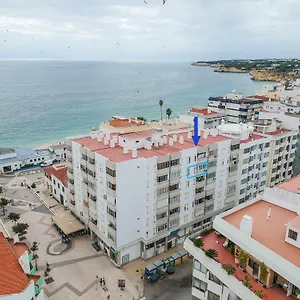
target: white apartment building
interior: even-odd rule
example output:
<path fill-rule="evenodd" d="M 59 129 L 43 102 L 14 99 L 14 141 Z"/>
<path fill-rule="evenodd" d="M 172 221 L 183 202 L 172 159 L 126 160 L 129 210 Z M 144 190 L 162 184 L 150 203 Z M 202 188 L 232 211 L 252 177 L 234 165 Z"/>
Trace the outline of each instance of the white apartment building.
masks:
<path fill-rule="evenodd" d="M 225 118 L 226 122 L 231 123 L 241 123 L 239 122 L 245 123 L 254 120 L 255 116 L 255 112 L 259 111 L 263 106 L 263 100 L 254 98 L 244 98 L 242 94 L 232 93 L 226 95 L 222 97 L 210 97 L 208 100 L 208 107 L 217 112 L 224 113 L 226 117 Z"/>
<path fill-rule="evenodd" d="M 0 148 L 0 173 L 4 173 L 11 172 L 21 169 L 22 167 L 35 166 L 39 165 L 39 164 L 52 158 L 52 153 L 47 150 L 35 150 L 23 148 Z"/>
<path fill-rule="evenodd" d="M 43 282 L 42 276 L 35 274 L 35 270 L 32 264 L 33 254 L 25 243 L 19 242 L 17 236 L 13 238 L 6 238 L 0 230 L 0 298 L 4 300 L 28 300 L 26 299 L 45 300 L 44 291 L 40 289 Z"/>
<path fill-rule="evenodd" d="M 165 130 L 155 129 L 124 133 L 105 133 L 101 130 L 93 130 L 89 136 L 68 139 L 66 142 L 69 186 L 69 208 L 87 227 L 90 232 L 93 242 L 98 242 L 100 246 L 106 250 L 110 257 L 119 266 L 138 257 L 147 258 L 169 249 L 182 242 L 188 233 L 200 230 L 206 226 L 210 226 L 215 215 L 238 204 L 240 197 L 245 201 L 254 197 L 263 190 L 263 186 L 268 182 L 268 169 L 272 165 L 268 159 L 273 137 L 254 132 L 255 126 L 243 124 L 242 133 L 240 124 L 227 124 L 231 129 L 227 131 L 225 123 L 217 129 L 206 129 L 201 132 L 201 138 L 197 147 L 193 144 L 191 131 L 182 128 L 171 134 Z M 280 182 L 289 177 L 288 172 L 281 173 Z M 261 148 L 265 146 L 264 159 L 260 158 Z M 257 167 L 261 163 L 267 163 L 267 166 Z M 236 125 L 239 131 L 234 132 Z M 259 177 L 260 185 L 256 184 Z"/>
<path fill-rule="evenodd" d="M 68 182 L 67 169 L 68 169 L 66 164 L 60 164 L 44 168 L 45 180 L 45 187 L 49 192 L 57 201 L 63 205 L 68 206 Z M 70 177 L 69 181 L 74 183 L 72 179 Z"/>
<path fill-rule="evenodd" d="M 263 195 L 259 195 L 257 198 L 242 204 L 215 217 L 213 225 L 214 230 L 201 238 L 204 244 L 202 248 L 196 247 L 190 238 L 185 240 L 184 247 L 194 257 L 192 291 L 193 299 L 208 300 L 240 299 L 253 300 L 261 299 L 255 293 L 259 292 L 263 299 L 281 300 L 286 299 L 299 299 L 300 289 L 300 197 L 299 193 L 300 177 L 297 176 L 272 188 L 266 188 Z M 207 257 L 204 252 L 209 249 L 215 249 L 218 254 L 215 260 Z M 234 267 L 234 272 L 230 275 L 223 269 L 229 266 Z M 250 287 L 244 284 L 246 275 L 249 279 Z"/>
<path fill-rule="evenodd" d="M 209 128 L 207 129 L 215 128 L 220 125 L 221 125 L 221 120 L 225 118 L 225 113 L 215 111 L 210 108 L 203 107 L 199 107 L 195 106 L 186 113 L 180 114 L 179 117 L 179 121 L 182 122 L 192 125 L 194 124 L 194 117 L 198 117 L 198 125 L 199 129 L 204 129 Z"/>

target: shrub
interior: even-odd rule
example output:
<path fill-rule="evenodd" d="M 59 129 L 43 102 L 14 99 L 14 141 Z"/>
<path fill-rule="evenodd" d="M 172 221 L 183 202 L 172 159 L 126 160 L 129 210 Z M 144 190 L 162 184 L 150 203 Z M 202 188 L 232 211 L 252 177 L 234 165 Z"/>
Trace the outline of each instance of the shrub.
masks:
<path fill-rule="evenodd" d="M 266 265 L 262 262 L 260 264 L 260 280 L 264 283 L 266 282 L 268 274 L 269 273 Z"/>
<path fill-rule="evenodd" d="M 243 284 L 250 289 L 252 288 L 252 286 L 250 282 L 250 279 L 247 275 L 242 281 Z"/>
<path fill-rule="evenodd" d="M 240 249 L 237 257 L 239 261 L 239 264 L 242 269 L 245 269 L 247 265 L 249 257 L 249 254 L 244 251 L 241 249 Z"/>
<path fill-rule="evenodd" d="M 234 265 L 233 267 L 231 264 L 222 264 L 222 268 L 226 271 L 228 275 L 232 275 L 235 271 Z"/>
<path fill-rule="evenodd" d="M 208 249 L 205 251 L 205 255 L 213 259 L 215 259 L 218 255 L 217 251 L 214 249 Z"/>
<path fill-rule="evenodd" d="M 32 183 L 31 188 L 34 188 L 32 189 L 36 188 L 36 184 L 34 183 Z"/>
<path fill-rule="evenodd" d="M 263 299 L 263 291 L 259 290 L 257 291 L 255 291 L 255 295 L 262 299 Z"/>
<path fill-rule="evenodd" d="M 194 245 L 199 248 L 203 247 L 204 243 L 203 243 L 202 239 L 195 239 L 194 241 Z"/>

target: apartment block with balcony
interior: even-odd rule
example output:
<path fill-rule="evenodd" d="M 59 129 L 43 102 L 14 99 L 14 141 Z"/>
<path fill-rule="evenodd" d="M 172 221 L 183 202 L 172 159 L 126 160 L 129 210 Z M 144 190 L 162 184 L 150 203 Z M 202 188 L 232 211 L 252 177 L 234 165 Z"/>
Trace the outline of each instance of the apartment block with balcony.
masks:
<path fill-rule="evenodd" d="M 272 188 L 266 188 L 263 194 L 252 200 L 235 207 L 217 216 L 213 224 L 214 229 L 208 234 L 201 237 L 204 245 L 200 248 L 191 240 L 187 238 L 183 246 L 194 257 L 192 291 L 193 299 L 246 299 L 253 300 L 262 298 L 275 300 L 292 299 L 298 299 L 300 292 L 300 259 L 300 228 L 299 224 L 300 198 L 299 191 L 300 177 L 297 176 Z M 209 249 L 216 249 L 217 255 L 216 259 L 209 258 L 204 252 Z M 228 273 L 225 269 L 233 271 Z"/>
<path fill-rule="evenodd" d="M 30 299 L 43 300 L 45 299 L 43 290 L 40 289 L 43 282 L 43 280 L 41 276 L 35 274 L 35 269 L 33 265 L 33 254 L 24 242 L 19 242 L 18 237 L 10 238 L 6 238 L 0 230 L 0 295 L 1 299 L 6 300 L 14 299 L 19 300 Z"/>
<path fill-rule="evenodd" d="M 256 112 L 263 108 L 263 100 L 259 99 L 251 98 L 244 98 L 242 94 L 232 93 L 226 95 L 222 97 L 210 97 L 208 100 L 208 107 L 220 113 L 225 114 L 225 118 L 226 122 L 233 123 L 240 123 L 240 122 L 244 123 L 252 121 L 256 117 L 255 112 Z"/>
<path fill-rule="evenodd" d="M 194 118 L 197 117 L 198 119 L 198 123 L 199 129 L 204 129 L 209 128 L 207 129 L 215 128 L 221 124 L 221 120 L 225 118 L 225 113 L 212 110 L 210 107 L 200 107 L 196 106 L 191 108 L 188 112 L 180 114 L 179 117 L 179 121 L 182 122 L 189 123 L 187 124 L 193 125 L 194 121 Z"/>

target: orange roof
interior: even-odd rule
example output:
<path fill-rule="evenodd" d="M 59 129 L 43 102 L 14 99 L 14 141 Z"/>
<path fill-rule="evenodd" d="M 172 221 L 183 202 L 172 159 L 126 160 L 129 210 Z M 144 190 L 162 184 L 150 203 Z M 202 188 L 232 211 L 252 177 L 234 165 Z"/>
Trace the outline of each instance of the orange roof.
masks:
<path fill-rule="evenodd" d="M 134 127 L 143 125 L 142 122 L 138 122 L 134 119 L 114 119 L 109 121 L 108 121 L 111 126 L 116 127 Z"/>
<path fill-rule="evenodd" d="M 300 186 L 300 175 L 297 176 L 292 178 L 284 182 L 277 185 L 275 186 L 278 188 L 286 190 L 294 193 L 298 193 L 298 189 Z"/>
<path fill-rule="evenodd" d="M 10 246 L 15 254 L 15 256 L 19 259 L 24 253 L 26 250 L 30 255 L 31 251 L 27 245 L 26 243 L 22 242 L 16 242 L 15 244 L 12 238 L 9 238 L 8 241 Z"/>
<path fill-rule="evenodd" d="M 251 96 L 247 98 L 253 98 L 257 99 L 262 100 L 265 102 L 273 101 L 275 102 L 279 102 L 279 101 L 278 99 L 265 96 L 253 95 L 255 96 Z"/>
<path fill-rule="evenodd" d="M 25 290 L 28 285 L 30 281 L 27 276 L 24 272 L 15 255 L 9 243 L 4 236 L 2 232 L 0 232 L 0 295 L 18 294 Z"/>
<path fill-rule="evenodd" d="M 286 242 L 285 243 L 286 224 L 297 216 L 296 213 L 263 200 L 260 200 L 254 203 L 231 214 L 224 217 L 224 220 L 239 229 L 240 227 L 240 223 L 244 215 L 250 215 L 253 219 L 252 233 L 251 237 L 277 254 L 289 261 L 296 266 L 300 268 L 300 249 Z M 269 219 L 267 222 L 267 214 L 270 206 L 271 208 L 271 214 Z"/>
<path fill-rule="evenodd" d="M 101 142 L 97 141 L 97 139 L 92 139 L 89 137 L 80 138 L 74 139 L 74 141 L 89 149 L 90 151 L 98 153 L 102 155 L 108 159 L 113 162 L 120 162 L 130 160 L 132 159 L 131 151 L 124 155 L 123 148 L 117 145 L 113 149 L 108 145 L 104 145 L 103 141 Z M 169 153 L 173 153 L 178 152 L 185 149 L 189 149 L 195 147 L 192 138 L 188 138 L 188 133 L 181 133 L 177 135 L 177 142 L 174 142 L 173 146 L 169 146 L 169 139 L 174 136 L 172 135 L 167 136 L 167 144 L 162 146 L 154 147 L 150 150 L 144 149 L 137 149 L 137 157 L 140 158 L 141 157 L 148 158 L 156 156 L 161 156 L 165 155 Z M 201 138 L 197 146 L 204 146 L 218 143 L 219 142 L 227 140 L 230 140 L 230 138 L 221 135 L 217 135 L 216 137 L 209 135 L 206 139 L 202 137 Z M 119 135 L 133 138 L 133 137 L 137 138 L 143 136 L 149 136 L 149 130 L 134 133 Z M 184 138 L 184 144 L 179 144 L 179 139 L 182 135 Z M 201 132 L 201 136 L 203 136 L 203 132 Z M 113 134 L 117 136 L 117 134 Z"/>
<path fill-rule="evenodd" d="M 67 169 L 67 165 L 59 165 L 57 166 L 52 166 L 44 168 L 44 172 L 49 175 L 51 175 L 55 177 L 61 181 L 66 188 L 68 185 Z"/>
<path fill-rule="evenodd" d="M 225 237 L 221 236 L 217 236 L 213 230 L 212 232 L 202 238 L 204 244 L 203 249 L 206 250 L 211 248 L 216 250 L 218 254 L 216 261 L 222 264 L 230 264 L 233 266 L 236 266 L 234 254 L 233 256 L 228 248 L 223 246 L 223 244 L 225 241 Z M 263 290 L 263 300 L 278 300 L 295 299 L 291 296 L 287 297 L 285 292 L 281 289 L 276 287 L 265 288 L 253 277 L 250 274 L 245 274 L 241 268 L 235 267 L 235 271 L 233 275 L 239 280 L 244 279 L 246 275 L 249 277 L 252 287 L 253 291 L 259 290 Z"/>
<path fill-rule="evenodd" d="M 134 139 L 142 138 L 147 137 L 151 137 L 153 135 L 154 131 L 150 130 L 144 130 L 142 131 L 134 132 L 122 134 L 120 136 L 125 138 Z"/>
<path fill-rule="evenodd" d="M 34 280 L 34 284 L 37 285 L 38 280 L 42 277 L 39 275 L 27 274 L 27 276 L 29 279 L 30 280 Z"/>
<path fill-rule="evenodd" d="M 211 109 L 200 107 L 191 107 L 193 108 L 189 111 L 191 112 L 203 115 L 211 115 L 218 114 L 218 112 L 214 111 L 211 110 Z"/>

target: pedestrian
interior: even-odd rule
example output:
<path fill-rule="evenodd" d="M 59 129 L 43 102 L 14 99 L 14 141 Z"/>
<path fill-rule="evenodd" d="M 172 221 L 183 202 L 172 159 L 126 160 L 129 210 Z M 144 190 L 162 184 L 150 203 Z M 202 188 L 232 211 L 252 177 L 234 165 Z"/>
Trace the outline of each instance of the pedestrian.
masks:
<path fill-rule="evenodd" d="M 105 286 L 106 285 L 104 276 L 103 278 L 103 286 Z"/>
<path fill-rule="evenodd" d="M 101 277 L 100 280 L 100 285 L 102 286 L 103 279 Z"/>
<path fill-rule="evenodd" d="M 107 298 L 107 300 L 111 299 L 110 298 L 110 295 L 108 295 Z"/>

